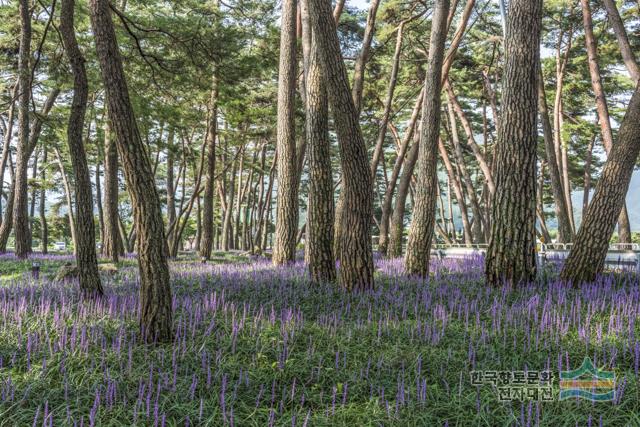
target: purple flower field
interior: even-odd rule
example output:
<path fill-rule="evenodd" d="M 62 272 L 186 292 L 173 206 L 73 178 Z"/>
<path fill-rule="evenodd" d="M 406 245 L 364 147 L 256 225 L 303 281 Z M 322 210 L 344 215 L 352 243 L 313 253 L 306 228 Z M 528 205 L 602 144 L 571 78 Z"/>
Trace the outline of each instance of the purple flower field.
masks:
<path fill-rule="evenodd" d="M 303 264 L 277 269 L 264 258 L 229 264 L 172 263 L 172 275 L 175 339 L 172 345 L 143 346 L 138 335 L 136 268 L 124 267 L 114 276 L 105 275 L 105 299 L 80 302 L 76 283 L 32 279 L 26 274 L 0 281 L 0 426 L 128 426 L 132 425 L 293 426 L 383 425 L 388 426 L 506 426 L 640 426 L 640 390 L 637 383 L 640 366 L 640 290 L 637 276 L 626 272 L 602 276 L 596 283 L 574 288 L 555 281 L 518 287 L 488 288 L 483 283 L 483 259 L 433 261 L 434 276 L 429 283 L 403 277 L 401 260 L 377 260 L 377 290 L 362 294 L 347 294 L 337 287 L 310 285 Z M 470 372 L 474 370 L 513 371 L 551 371 L 554 375 L 554 401 L 516 400 L 502 403 L 492 385 L 472 386 Z M 614 402 L 557 401 L 559 371 L 577 368 L 588 355 L 597 367 L 616 371 Z M 0 278 L 4 267 L 18 261 L 7 255 L 0 258 Z M 65 261 L 52 256 L 39 258 L 43 263 Z"/>

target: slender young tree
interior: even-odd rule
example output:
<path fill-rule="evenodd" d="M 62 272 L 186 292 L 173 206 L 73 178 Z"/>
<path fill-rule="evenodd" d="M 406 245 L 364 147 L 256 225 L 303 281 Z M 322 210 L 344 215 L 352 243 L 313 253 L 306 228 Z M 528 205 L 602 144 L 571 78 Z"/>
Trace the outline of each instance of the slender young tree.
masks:
<path fill-rule="evenodd" d="M 274 265 L 281 265 L 295 260 L 296 241 L 298 222 L 298 189 L 295 130 L 295 97 L 296 75 L 296 0 L 284 0 L 282 6 L 280 52 L 278 91 L 277 148 L 278 156 L 277 171 L 278 191 L 277 204 L 275 240 L 272 257 Z"/>
<path fill-rule="evenodd" d="M 307 255 L 311 277 L 314 282 L 334 282 L 336 278 L 336 268 L 333 253 L 334 211 L 333 185 L 328 120 L 328 102 L 325 84 L 320 68 L 320 55 L 318 43 L 311 31 L 308 13 L 308 0 L 302 0 L 303 50 L 305 67 L 306 109 L 306 137 L 308 146 L 309 162 L 309 196 L 307 223 L 306 225 L 308 250 Z"/>
<path fill-rule="evenodd" d="M 321 58 L 320 65 L 326 84 L 335 124 L 341 153 L 342 179 L 342 188 L 345 206 L 340 225 L 342 231 L 340 235 L 339 254 L 340 263 L 339 278 L 342 286 L 350 290 L 360 290 L 374 287 L 373 268 L 373 258 L 371 236 L 371 225 L 373 209 L 373 193 L 370 169 L 365 145 L 358 119 L 358 112 L 351 97 L 347 73 L 340 49 L 335 22 L 332 15 L 330 2 L 323 0 L 309 0 L 309 13 L 313 36 L 317 41 Z"/>
<path fill-rule="evenodd" d="M 29 60 L 30 56 L 31 30 L 31 12 L 28 0 L 19 0 L 20 23 L 21 27 L 18 64 L 19 93 L 18 102 L 18 145 L 14 188 L 15 193 L 13 204 L 13 224 L 15 243 L 15 255 L 21 258 L 26 258 L 31 251 L 31 238 L 28 213 L 27 172 L 27 168 L 30 155 L 29 144 L 29 108 L 31 89 L 31 81 Z"/>
<path fill-rule="evenodd" d="M 67 131 L 68 145 L 74 172 L 74 178 L 76 201 L 76 218 L 75 222 L 76 246 L 75 250 L 77 263 L 80 288 L 86 295 L 102 295 L 103 291 L 99 275 L 96 251 L 95 229 L 93 211 L 92 187 L 83 142 L 83 131 L 88 93 L 88 85 L 83 55 L 78 46 L 75 35 L 74 20 L 74 0 L 62 0 L 60 16 L 60 31 L 66 55 L 71 66 L 74 82 L 74 91 Z"/>
<path fill-rule="evenodd" d="M 562 279 L 571 281 L 575 284 L 593 281 L 598 274 L 602 272 L 611 237 L 613 233 L 618 215 L 624 203 L 634 168 L 640 152 L 640 86 L 638 86 L 632 97 L 618 134 L 618 141 L 612 147 L 592 200 L 587 210 L 577 235 L 572 249 L 563 267 L 561 274 Z"/>
<path fill-rule="evenodd" d="M 486 261 L 486 276 L 488 284 L 497 285 L 504 280 L 516 283 L 535 279 L 536 274 L 535 233 L 536 209 L 536 186 L 538 86 L 540 55 L 540 43 L 542 12 L 542 0 L 511 0 L 509 4 L 505 45 L 505 65 L 500 128 L 496 150 L 495 169 L 496 192 L 492 205 L 492 231 Z"/>
<path fill-rule="evenodd" d="M 161 341 L 170 341 L 173 335 L 172 326 L 171 292 L 169 282 L 170 277 L 167 260 L 167 255 L 160 201 L 154 180 L 151 164 L 139 132 L 129 97 L 125 76 L 113 24 L 108 0 L 90 0 L 91 20 L 100 67 L 105 89 L 110 119 L 115 133 L 118 153 L 123 165 L 134 213 L 134 221 L 137 231 L 136 241 L 140 276 L 140 313 L 139 317 L 142 336 L 146 342 Z"/>
<path fill-rule="evenodd" d="M 439 193 L 437 177 L 437 163 L 441 108 L 442 67 L 444 59 L 444 47 L 447 31 L 447 18 L 449 10 L 449 0 L 436 0 L 432 19 L 429 54 L 425 79 L 422 112 L 422 121 L 418 161 L 418 171 L 416 191 L 412 221 L 409 233 L 405 261 L 405 269 L 408 274 L 428 278 L 431 243 L 435 225 L 435 218 L 437 197 Z"/>

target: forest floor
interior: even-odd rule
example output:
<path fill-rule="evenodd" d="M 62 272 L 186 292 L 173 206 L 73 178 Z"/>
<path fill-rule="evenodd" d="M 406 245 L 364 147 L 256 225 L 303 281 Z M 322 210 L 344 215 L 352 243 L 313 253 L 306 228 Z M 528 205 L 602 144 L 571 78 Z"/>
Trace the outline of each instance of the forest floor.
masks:
<path fill-rule="evenodd" d="M 174 303 L 175 342 L 150 347 L 140 343 L 137 320 L 137 272 L 134 258 L 126 258 L 116 271 L 104 275 L 105 297 L 97 301 L 79 301 L 76 283 L 52 280 L 58 267 L 74 259 L 67 255 L 35 256 L 41 265 L 40 280 L 31 278 L 31 261 L 18 261 L 10 255 L 0 255 L 0 426 L 52 425 L 119 426 L 141 425 L 330 426 L 510 426 L 640 426 L 640 388 L 637 380 L 640 364 L 640 291 L 638 276 L 630 273 L 607 274 L 594 283 L 576 289 L 555 281 L 553 269 L 542 282 L 519 287 L 490 288 L 483 284 L 482 259 L 432 261 L 433 278 L 427 283 L 403 276 L 401 260 L 377 260 L 377 286 L 374 291 L 349 295 L 336 286 L 310 284 L 302 263 L 276 269 L 266 259 L 216 254 L 215 262 L 203 264 L 191 257 L 171 262 Z M 614 401 L 559 400 L 559 371 L 579 368 L 588 355 L 596 367 L 616 372 Z M 472 371 L 505 371 L 513 374 L 497 374 L 498 379 L 509 377 L 514 400 L 500 401 L 500 387 L 472 384 Z M 551 401 L 540 401 L 545 386 L 535 374 L 545 371 L 553 374 Z"/>

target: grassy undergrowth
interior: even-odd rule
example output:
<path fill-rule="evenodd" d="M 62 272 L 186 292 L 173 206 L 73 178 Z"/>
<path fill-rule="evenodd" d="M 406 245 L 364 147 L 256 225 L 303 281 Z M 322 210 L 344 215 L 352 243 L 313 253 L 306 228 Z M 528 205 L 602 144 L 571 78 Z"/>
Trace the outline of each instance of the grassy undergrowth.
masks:
<path fill-rule="evenodd" d="M 399 261 L 377 261 L 377 290 L 352 296 L 332 285 L 310 285 L 302 265 L 274 268 L 265 260 L 237 258 L 231 263 L 206 265 L 182 258 L 172 265 L 176 336 L 174 343 L 147 347 L 139 343 L 136 314 L 137 310 L 136 268 L 125 266 L 114 276 L 105 276 L 107 296 L 102 301 L 80 302 L 74 284 L 32 280 L 27 276 L 5 281 L 0 290 L 0 425 L 84 425 L 107 426 L 153 425 L 318 426 L 516 426 L 640 426 L 640 390 L 637 382 L 640 357 L 640 291 L 637 277 L 629 274 L 603 276 L 598 282 L 575 289 L 554 281 L 515 288 L 487 288 L 482 281 L 481 260 L 435 262 L 433 278 L 428 284 L 403 277 Z M 471 385 L 470 370 L 548 370 L 555 374 L 553 402 L 520 401 L 500 402 L 494 387 Z M 615 370 L 617 377 L 615 402 L 557 401 L 559 370 L 576 369 L 587 355 L 597 366 Z M 2 259 L 2 265 L 19 261 Z"/>

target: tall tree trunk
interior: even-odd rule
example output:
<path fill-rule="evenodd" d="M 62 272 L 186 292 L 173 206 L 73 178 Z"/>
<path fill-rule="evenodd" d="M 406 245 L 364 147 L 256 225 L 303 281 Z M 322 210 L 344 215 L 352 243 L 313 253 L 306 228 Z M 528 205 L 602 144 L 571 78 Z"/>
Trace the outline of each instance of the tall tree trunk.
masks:
<path fill-rule="evenodd" d="M 104 179 L 104 229 L 103 238 L 102 255 L 117 263 L 120 255 L 124 255 L 124 249 L 123 240 L 120 235 L 119 228 L 118 201 L 119 190 L 118 179 L 118 155 L 115 141 L 111 134 L 111 128 L 109 115 L 105 113 L 104 134 L 104 148 L 105 152 Z"/>
<path fill-rule="evenodd" d="M 40 172 L 41 188 L 40 193 L 39 208 L 40 226 L 41 235 L 40 233 L 41 243 L 41 250 L 43 254 L 48 254 L 48 226 L 46 216 L 46 167 L 42 167 Z M 43 148 L 43 165 L 47 164 L 48 151 L 46 145 Z"/>
<path fill-rule="evenodd" d="M 76 220 L 75 225 L 76 245 L 75 249 L 80 289 L 85 295 L 104 295 L 98 269 L 93 208 L 92 188 L 83 141 L 83 131 L 88 95 L 88 85 L 84 63 L 84 59 L 77 43 L 74 26 L 74 0 L 62 0 L 61 6 L 60 29 L 66 55 L 70 62 L 74 80 L 74 92 L 67 131 L 69 150 L 74 172 Z"/>
<path fill-rule="evenodd" d="M 28 214 L 27 173 L 27 167 L 30 155 L 29 150 L 29 108 L 31 89 L 30 67 L 29 63 L 31 36 L 31 13 L 28 0 L 20 0 L 19 4 L 21 31 L 18 64 L 18 74 L 20 90 L 18 100 L 18 127 L 19 131 L 15 178 L 15 194 L 13 203 L 13 224 L 15 243 L 15 254 L 20 258 L 26 258 L 31 251 L 31 238 Z"/>
<path fill-rule="evenodd" d="M 538 80 L 540 57 L 540 39 L 542 15 L 542 0 L 512 0 L 509 5 L 509 13 L 507 19 L 507 36 L 505 42 L 505 69 L 503 81 L 502 113 L 496 150 L 495 167 L 496 192 L 492 206 L 492 232 L 486 259 L 486 269 L 487 283 L 498 286 L 504 280 L 514 283 L 533 280 L 536 274 L 535 234 L 536 210 L 536 171 Z"/>
<path fill-rule="evenodd" d="M 302 8 L 303 30 L 303 42 L 305 59 L 306 103 L 306 137 L 308 146 L 309 162 L 309 196 L 306 235 L 307 257 L 312 280 L 317 283 L 332 282 L 336 281 L 336 272 L 335 259 L 333 255 L 334 211 L 333 185 L 328 120 L 328 102 L 325 84 L 320 68 L 321 57 L 317 40 L 310 27 L 307 0 L 303 0 Z"/>
<path fill-rule="evenodd" d="M 98 214 L 98 230 L 99 228 L 98 240 L 103 243 L 104 227 L 104 214 L 102 204 L 102 188 L 100 174 L 100 169 L 101 161 L 98 159 L 96 159 L 95 173 L 95 177 L 96 195 L 95 197 Z"/>
<path fill-rule="evenodd" d="M 201 256 L 206 260 L 210 260 L 213 244 L 214 208 L 215 174 L 216 152 L 217 123 L 218 95 L 218 83 L 215 70 L 212 76 L 211 89 L 208 112 L 209 116 L 209 120 L 207 125 L 206 142 L 206 174 L 205 181 L 203 205 L 202 231 L 199 248 Z"/>
<path fill-rule="evenodd" d="M 581 0 L 586 49 L 588 58 L 589 70 L 596 103 L 596 107 L 605 151 L 609 155 L 613 145 L 613 134 L 610 122 L 610 117 L 598 62 L 597 47 L 597 43 L 593 31 L 593 24 L 589 0 Z M 624 202 L 618 220 L 618 225 L 619 239 L 620 243 L 630 243 L 631 236 L 630 225 L 626 207 Z"/>
<path fill-rule="evenodd" d="M 584 216 L 573 247 L 562 269 L 561 278 L 565 280 L 571 280 L 575 284 L 592 281 L 602 272 L 611 237 L 615 227 L 616 219 L 624 203 L 625 198 L 636 162 L 640 153 L 640 86 L 638 86 L 632 97 L 618 133 L 618 142 L 613 145 L 602 173 L 593 198 Z"/>
<path fill-rule="evenodd" d="M 370 4 L 365 27 L 364 35 L 360 51 L 354 65 L 354 72 L 353 83 L 351 91 L 351 96 L 355 107 L 356 113 L 359 116 L 362 106 L 362 100 L 364 84 L 365 71 L 375 30 L 375 23 L 380 0 L 372 0 Z M 342 237 L 344 233 L 342 227 L 344 223 L 343 216 L 345 209 L 349 209 L 349 206 L 345 204 L 345 192 L 341 188 L 338 198 L 335 210 L 334 235 L 334 255 L 336 259 L 340 259 Z M 343 186 L 343 181 L 340 185 Z M 337 19 L 335 19 L 337 25 Z"/>
<path fill-rule="evenodd" d="M 116 137 L 118 153 L 123 162 L 126 180 L 134 212 L 134 220 L 137 230 L 137 243 L 140 277 L 140 324 L 142 336 L 145 342 L 160 341 L 166 342 L 171 341 L 173 335 L 172 326 L 171 295 L 164 230 L 160 201 L 155 184 L 150 161 L 139 133 L 128 94 L 122 62 L 119 52 L 108 0 L 90 0 L 91 21 L 96 44 L 96 50 L 104 83 L 110 116 Z"/>
<path fill-rule="evenodd" d="M 607 12 L 608 19 L 613 29 L 619 44 L 622 57 L 630 76 L 636 85 L 640 82 L 640 68 L 637 63 L 623 23 L 614 0 L 602 0 Z"/>
<path fill-rule="evenodd" d="M 442 67 L 444 59 L 444 46 L 447 32 L 446 25 L 449 8 L 449 0 L 436 0 L 432 21 L 429 54 L 424 86 L 425 92 L 422 109 L 422 123 L 418 161 L 417 189 L 413 212 L 413 216 L 408 238 L 407 251 L 405 258 L 405 269 L 409 275 L 416 275 L 424 278 L 428 277 L 430 257 L 431 243 L 434 231 L 437 196 L 439 190 L 437 174 L 438 143 L 440 130 L 440 118 Z"/>
<path fill-rule="evenodd" d="M 373 192 L 368 158 L 366 148 L 358 120 L 358 111 L 350 94 L 347 72 L 342 57 L 334 19 L 331 13 L 330 3 L 325 0 L 309 0 L 309 11 L 313 37 L 317 40 L 322 60 L 320 61 L 322 73 L 325 78 L 339 143 L 341 155 L 342 177 L 342 190 L 345 209 L 339 223 L 341 229 L 339 258 L 341 263 L 339 274 L 341 285 L 350 290 L 359 290 L 373 288 L 374 284 L 373 271 L 373 260 L 371 236 L 371 225 L 373 209 Z"/>
<path fill-rule="evenodd" d="M 278 159 L 277 169 L 278 189 L 275 240 L 272 259 L 274 265 L 282 265 L 295 260 L 296 239 L 298 224 L 298 188 L 296 154 L 295 125 L 295 96 L 296 74 L 296 0 L 284 0 L 282 8 L 278 95 L 277 145 Z"/>
<path fill-rule="evenodd" d="M 549 117 L 549 113 L 546 100 L 542 71 L 540 68 L 539 75 L 538 106 L 542 125 L 547 165 L 549 172 L 554 201 L 555 211 L 558 223 L 558 241 L 561 243 L 570 243 L 573 239 L 573 232 L 565 198 L 556 154 L 553 136 L 553 132 Z"/>

